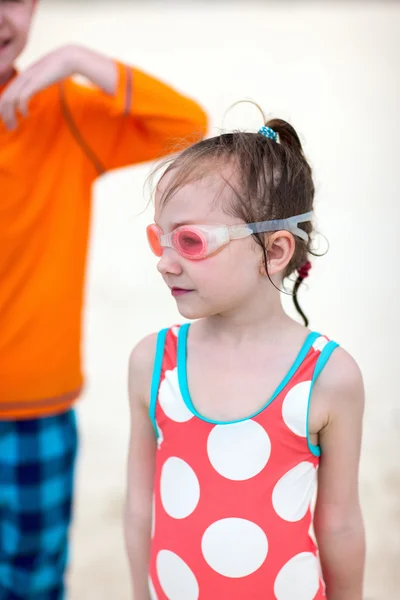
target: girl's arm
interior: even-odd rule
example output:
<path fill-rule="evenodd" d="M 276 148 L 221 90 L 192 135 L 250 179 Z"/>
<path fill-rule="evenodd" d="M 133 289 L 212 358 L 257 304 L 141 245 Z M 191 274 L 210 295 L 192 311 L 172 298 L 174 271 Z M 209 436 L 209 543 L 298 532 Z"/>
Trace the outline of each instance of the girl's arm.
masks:
<path fill-rule="evenodd" d="M 365 536 L 358 491 L 358 473 L 361 441 L 364 394 L 362 377 L 358 367 L 351 357 L 341 349 L 337 349 L 328 364 L 316 385 L 316 392 L 328 409 L 327 423 L 320 433 L 321 459 L 318 480 L 319 488 L 314 522 L 324 578 L 327 588 L 327 600 L 362 600 L 364 563 L 365 557 Z"/>
<path fill-rule="evenodd" d="M 148 567 L 150 550 L 152 515 L 153 482 L 155 465 L 156 445 L 156 436 L 148 414 L 150 386 L 156 341 L 156 334 L 141 341 L 131 353 L 129 368 L 129 393 L 131 417 L 131 430 L 128 457 L 127 490 L 124 524 L 126 545 L 134 595 L 134 600 L 150 600 L 148 584 Z"/>

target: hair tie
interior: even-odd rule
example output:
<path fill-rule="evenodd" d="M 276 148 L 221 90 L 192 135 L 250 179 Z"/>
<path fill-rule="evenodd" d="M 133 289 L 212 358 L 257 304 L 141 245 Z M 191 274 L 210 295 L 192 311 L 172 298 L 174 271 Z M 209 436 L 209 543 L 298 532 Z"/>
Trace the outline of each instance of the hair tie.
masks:
<path fill-rule="evenodd" d="M 310 270 L 312 266 L 311 262 L 309 261 L 308 261 L 302 265 L 298 270 L 298 275 L 300 279 L 306 279 L 309 275 Z"/>
<path fill-rule="evenodd" d="M 259 129 L 258 133 L 276 142 L 278 141 L 278 134 L 271 128 L 267 126 L 263 126 L 263 127 Z"/>

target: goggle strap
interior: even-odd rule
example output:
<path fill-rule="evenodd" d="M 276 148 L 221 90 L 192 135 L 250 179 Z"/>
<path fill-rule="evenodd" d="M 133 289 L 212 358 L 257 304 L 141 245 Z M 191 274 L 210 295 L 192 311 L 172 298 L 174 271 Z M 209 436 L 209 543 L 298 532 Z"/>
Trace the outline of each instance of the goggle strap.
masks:
<path fill-rule="evenodd" d="M 247 224 L 247 227 L 252 230 L 253 233 L 263 233 L 271 231 L 287 230 L 296 235 L 305 241 L 309 241 L 309 236 L 305 231 L 298 227 L 299 223 L 307 222 L 311 220 L 313 215 L 312 211 L 284 219 L 275 220 L 271 220 L 260 222 Z"/>

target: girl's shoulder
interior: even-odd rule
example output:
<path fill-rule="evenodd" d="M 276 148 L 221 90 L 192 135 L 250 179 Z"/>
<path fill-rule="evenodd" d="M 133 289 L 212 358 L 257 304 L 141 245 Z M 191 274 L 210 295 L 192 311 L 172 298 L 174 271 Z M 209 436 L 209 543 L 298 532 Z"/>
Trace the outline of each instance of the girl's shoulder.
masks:
<path fill-rule="evenodd" d="M 359 366 L 353 357 L 347 351 L 340 347 L 336 347 L 329 360 L 316 381 L 313 396 L 318 396 L 323 402 L 327 410 L 327 421 L 346 419 L 352 415 L 356 418 L 361 418 L 364 407 L 364 386 L 362 374 Z"/>
<path fill-rule="evenodd" d="M 316 380 L 319 390 L 332 393 L 344 392 L 346 390 L 363 389 L 363 381 L 361 371 L 356 361 L 353 356 L 328 335 L 318 333 L 300 325 L 294 332 L 293 338 L 294 342 L 293 347 L 298 347 L 300 339 L 307 335 L 306 342 L 312 345 L 312 349 L 317 351 L 320 358 L 321 368 L 317 369 L 318 377 Z"/>
<path fill-rule="evenodd" d="M 319 386 L 327 391 L 329 390 L 337 392 L 344 391 L 347 389 L 355 389 L 363 386 L 363 380 L 360 368 L 355 359 L 345 350 L 341 347 L 336 347 L 330 359 L 321 374 L 319 380 Z"/>
<path fill-rule="evenodd" d="M 145 404 L 149 404 L 149 392 L 157 344 L 158 333 L 152 333 L 141 340 L 135 345 L 130 354 L 128 372 L 128 381 L 129 393 L 131 400 L 137 398 Z"/>
<path fill-rule="evenodd" d="M 134 347 L 131 352 L 129 360 L 129 387 L 130 391 L 134 388 L 135 394 L 139 393 L 145 396 L 148 401 L 148 394 L 151 384 L 156 361 L 163 358 L 164 352 L 176 345 L 179 329 L 184 326 L 175 324 L 171 326 L 150 334 L 141 339 Z"/>
<path fill-rule="evenodd" d="M 130 355 L 129 362 L 130 367 L 136 368 L 139 367 L 143 367 L 147 365 L 154 355 L 155 350 L 157 342 L 158 332 L 154 332 L 146 336 L 139 341 L 133 348 Z"/>

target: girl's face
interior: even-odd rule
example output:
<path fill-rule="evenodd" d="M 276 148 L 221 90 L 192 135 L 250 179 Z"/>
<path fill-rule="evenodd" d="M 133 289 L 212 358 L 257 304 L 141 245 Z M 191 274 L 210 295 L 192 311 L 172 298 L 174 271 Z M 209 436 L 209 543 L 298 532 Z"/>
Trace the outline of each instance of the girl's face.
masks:
<path fill-rule="evenodd" d="M 173 248 L 164 248 L 163 253 L 158 262 L 158 269 L 176 300 L 179 312 L 186 318 L 193 319 L 234 311 L 243 306 L 259 292 L 266 279 L 262 272 L 262 249 L 251 236 L 246 238 L 232 241 L 212 255 L 200 260 L 191 260 L 183 257 Z M 169 172 L 162 179 L 157 189 L 155 201 L 155 221 L 165 235 L 181 225 L 236 225 L 244 222 L 229 214 L 229 207 L 234 200 L 232 188 L 217 174 L 206 176 L 198 181 L 186 184 L 168 199 L 166 203 L 161 202 L 162 196 L 172 180 L 173 172 Z"/>

